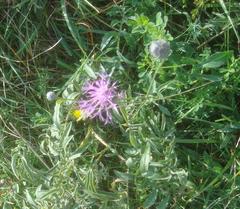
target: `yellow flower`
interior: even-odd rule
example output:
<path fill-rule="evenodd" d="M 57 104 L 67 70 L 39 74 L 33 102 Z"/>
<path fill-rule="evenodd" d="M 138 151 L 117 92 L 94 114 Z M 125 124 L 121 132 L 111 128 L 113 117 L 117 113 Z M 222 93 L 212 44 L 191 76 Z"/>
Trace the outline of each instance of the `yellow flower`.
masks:
<path fill-rule="evenodd" d="M 75 121 L 79 121 L 83 119 L 84 119 L 84 112 L 82 110 L 78 109 L 74 110 L 72 112 L 73 117 L 77 120 Z"/>

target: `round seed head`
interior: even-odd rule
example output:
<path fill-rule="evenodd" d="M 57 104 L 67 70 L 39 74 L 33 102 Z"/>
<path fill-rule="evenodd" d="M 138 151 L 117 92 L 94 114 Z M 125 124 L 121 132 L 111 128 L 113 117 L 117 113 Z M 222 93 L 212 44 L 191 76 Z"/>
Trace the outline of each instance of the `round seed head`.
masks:
<path fill-rule="evenodd" d="M 48 93 L 47 91 L 46 97 L 48 101 L 54 101 L 56 99 L 56 95 L 53 91 L 49 91 Z"/>
<path fill-rule="evenodd" d="M 170 45 L 167 41 L 163 40 L 159 40 L 155 41 L 152 41 L 150 45 L 149 50 L 150 53 L 153 57 L 161 59 L 165 59 L 169 56 L 171 51 L 170 46 Z"/>

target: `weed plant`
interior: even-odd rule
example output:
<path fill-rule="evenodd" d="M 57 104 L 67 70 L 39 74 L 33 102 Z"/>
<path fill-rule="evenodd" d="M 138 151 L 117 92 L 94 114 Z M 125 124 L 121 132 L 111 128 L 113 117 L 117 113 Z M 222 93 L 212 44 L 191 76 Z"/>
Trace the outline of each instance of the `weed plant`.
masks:
<path fill-rule="evenodd" d="M 240 154 L 239 150 L 240 136 L 240 96 L 239 92 L 240 72 L 240 37 L 239 32 L 240 18 L 239 14 L 240 6 L 238 0 L 169 0 L 68 0 L 51 1 L 43 0 L 9 0 L 0 2 L 0 142 L 0 204 L 3 209 L 137 209 L 143 208 L 170 209 L 200 208 L 209 209 L 240 209 Z M 117 104 L 117 111 L 112 111 L 112 122 L 106 124 L 97 118 L 84 117 L 84 113 L 79 108 L 79 101 L 84 98 L 84 86 L 88 82 L 96 80 L 101 72 L 108 75 L 121 94 Z M 149 50 L 151 43 L 162 39 L 170 45 L 171 50 L 163 57 L 153 56 Z"/>

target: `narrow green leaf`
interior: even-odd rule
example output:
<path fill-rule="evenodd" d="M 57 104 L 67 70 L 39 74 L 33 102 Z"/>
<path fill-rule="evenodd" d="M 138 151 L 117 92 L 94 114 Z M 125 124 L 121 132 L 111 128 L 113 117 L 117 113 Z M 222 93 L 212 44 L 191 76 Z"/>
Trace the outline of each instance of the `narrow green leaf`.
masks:
<path fill-rule="evenodd" d="M 219 76 L 215 75 L 202 75 L 203 79 L 210 81 L 218 82 L 222 80 L 223 79 Z"/>
<path fill-rule="evenodd" d="M 81 39 L 81 41 L 79 40 L 80 38 L 76 31 L 74 24 L 71 22 L 68 16 L 68 15 L 65 2 L 67 1 L 64 0 L 59 1 L 61 2 L 61 6 L 62 12 L 68 28 L 73 38 L 82 52 L 83 52 L 84 56 L 86 54 L 82 46 L 81 42 L 83 42 Z"/>
<path fill-rule="evenodd" d="M 37 206 L 36 202 L 34 200 L 30 194 L 28 190 L 26 190 L 25 193 L 27 202 L 31 205 L 34 206 L 35 209 Z"/>
<path fill-rule="evenodd" d="M 147 198 L 144 202 L 143 206 L 144 208 L 148 208 L 152 206 L 152 204 L 153 206 L 157 198 L 158 191 L 156 190 L 155 190 L 153 191 L 149 194 Z"/>
<path fill-rule="evenodd" d="M 38 186 L 35 192 L 36 198 L 39 202 L 40 199 L 41 201 L 47 198 L 52 195 L 58 191 L 58 189 L 54 188 L 53 188 L 49 190 L 44 190 L 42 189 L 42 185 L 41 185 L 39 186 Z"/>
<path fill-rule="evenodd" d="M 157 26 L 161 26 L 163 23 L 162 16 L 161 12 L 158 12 L 156 16 L 156 24 Z"/>
<path fill-rule="evenodd" d="M 74 135 L 70 135 L 70 132 L 72 128 L 72 122 L 69 122 L 65 127 L 62 137 L 62 148 L 65 150 L 71 140 L 72 140 L 73 136 Z"/>
<path fill-rule="evenodd" d="M 167 108 L 161 105 L 159 105 L 159 108 L 161 112 L 168 116 L 171 116 L 171 114 Z"/>
<path fill-rule="evenodd" d="M 89 65 L 85 64 L 84 67 L 85 72 L 89 75 L 88 76 L 94 79 L 98 78 L 97 77 L 95 73 L 91 67 Z"/>
<path fill-rule="evenodd" d="M 96 192 L 96 182 L 94 174 L 92 169 L 89 169 L 85 178 L 84 184 L 85 182 L 85 187 L 88 191 L 92 192 Z"/>
<path fill-rule="evenodd" d="M 204 68 L 216 68 L 220 67 L 225 64 L 226 64 L 229 59 L 231 58 L 232 54 L 232 52 L 228 51 L 224 51 L 226 52 L 218 52 L 212 55 L 202 62 L 201 65 Z"/>
<path fill-rule="evenodd" d="M 13 173 L 18 180 L 17 170 L 16 165 L 16 163 L 18 156 L 16 153 L 12 155 L 11 164 L 11 166 Z"/>
<path fill-rule="evenodd" d="M 88 190 L 84 190 L 86 194 L 87 194 L 94 198 L 98 199 L 102 201 L 111 201 L 118 200 L 119 198 L 119 194 L 111 192 L 107 192 L 103 191 L 92 192 Z"/>
<path fill-rule="evenodd" d="M 157 209 L 166 209 L 168 205 L 169 201 L 169 196 L 167 196 L 167 197 L 163 199 L 157 207 Z"/>
<path fill-rule="evenodd" d="M 54 108 L 53 121 L 54 125 L 59 129 L 60 129 L 60 123 L 61 125 L 60 116 L 60 111 L 61 103 L 57 101 Z"/>
<path fill-rule="evenodd" d="M 103 50 L 106 48 L 106 47 L 110 42 L 113 38 L 113 35 L 111 33 L 107 33 L 103 36 L 100 49 Z"/>
<path fill-rule="evenodd" d="M 5 202 L 3 204 L 3 209 L 12 209 L 12 207 L 9 203 Z"/>
<path fill-rule="evenodd" d="M 145 149 L 145 150 L 140 161 L 140 170 L 142 173 L 147 171 L 149 166 L 151 155 L 150 149 L 150 145 L 151 144 L 147 143 Z"/>
<path fill-rule="evenodd" d="M 127 182 L 128 181 L 129 181 L 133 180 L 133 176 L 127 173 L 120 172 L 118 171 L 114 171 L 115 175 L 120 179 Z"/>

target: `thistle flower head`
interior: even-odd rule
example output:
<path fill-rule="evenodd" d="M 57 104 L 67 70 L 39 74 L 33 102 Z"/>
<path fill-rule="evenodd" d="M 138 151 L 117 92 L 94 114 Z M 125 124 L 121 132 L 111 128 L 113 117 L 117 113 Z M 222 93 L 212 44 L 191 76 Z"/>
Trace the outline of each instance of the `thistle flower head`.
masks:
<path fill-rule="evenodd" d="M 150 53 L 153 57 L 161 59 L 165 59 L 169 56 L 171 51 L 170 46 L 170 45 L 167 41 L 163 40 L 159 40 L 155 41 L 152 41 L 150 45 L 149 50 Z"/>
<path fill-rule="evenodd" d="M 119 97 L 117 90 L 116 82 L 112 83 L 109 76 L 105 74 L 100 74 L 98 78 L 95 80 L 86 82 L 82 89 L 83 93 L 84 99 L 80 100 L 79 103 L 79 108 L 84 111 L 84 114 L 89 118 L 98 118 L 103 122 L 106 124 L 110 123 L 112 120 L 112 111 L 118 111 L 117 105 L 116 101 Z"/>

